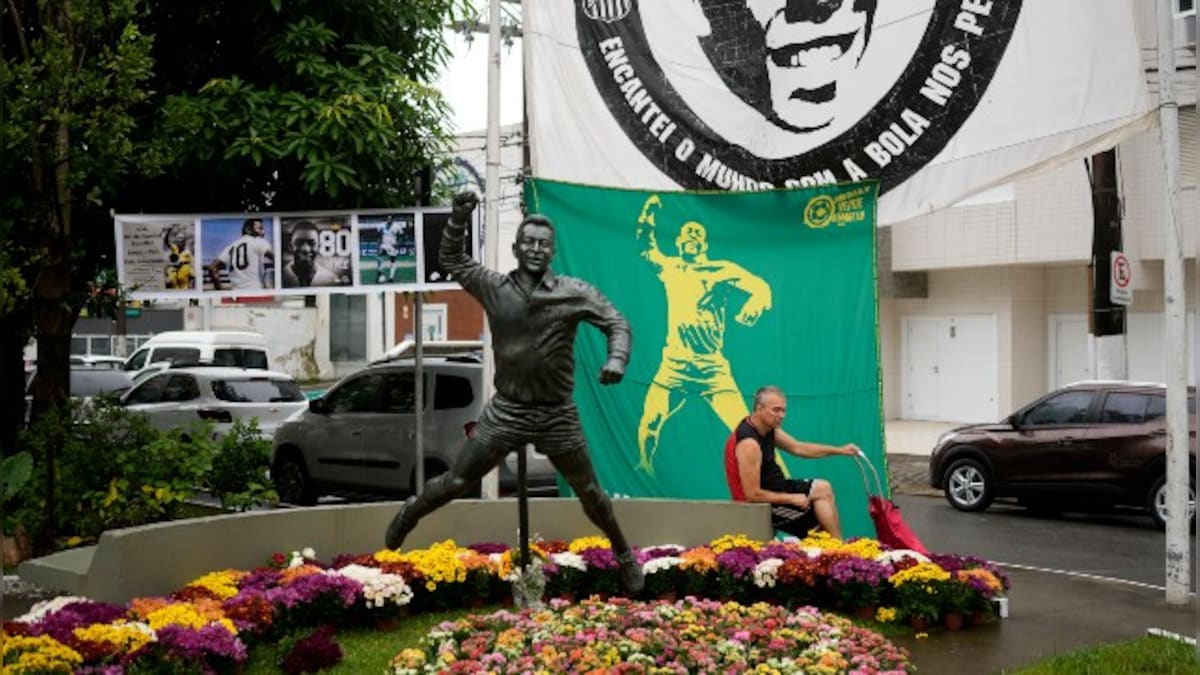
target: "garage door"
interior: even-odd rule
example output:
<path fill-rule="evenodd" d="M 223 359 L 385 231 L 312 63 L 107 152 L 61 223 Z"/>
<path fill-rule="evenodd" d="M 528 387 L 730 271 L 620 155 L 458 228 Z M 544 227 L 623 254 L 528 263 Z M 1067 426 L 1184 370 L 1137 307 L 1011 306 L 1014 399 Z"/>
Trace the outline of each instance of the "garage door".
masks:
<path fill-rule="evenodd" d="M 957 422 L 978 422 L 998 419 L 997 345 L 994 315 L 957 315 L 941 317 L 912 316 L 904 318 L 903 344 L 904 364 L 904 418 Z"/>

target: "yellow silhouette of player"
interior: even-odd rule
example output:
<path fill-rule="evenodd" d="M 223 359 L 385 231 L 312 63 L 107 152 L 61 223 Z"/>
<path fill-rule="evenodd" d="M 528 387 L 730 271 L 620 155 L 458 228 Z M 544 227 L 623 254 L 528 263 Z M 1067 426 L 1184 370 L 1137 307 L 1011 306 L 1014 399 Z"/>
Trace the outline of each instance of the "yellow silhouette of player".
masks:
<path fill-rule="evenodd" d="M 694 396 L 704 399 L 731 431 L 750 413 L 722 351 L 728 311 L 734 308 L 738 324 L 752 327 L 772 303 L 771 289 L 765 281 L 733 262 L 707 259 L 706 229 L 699 222 L 689 221 L 682 224 L 676 243 L 679 256 L 667 256 L 659 250 L 655 229 L 655 211 L 663 205 L 658 195 L 652 195 L 646 201 L 638 218 L 637 236 L 644 243 L 640 256 L 653 266 L 664 286 L 667 299 L 667 332 L 660 365 L 647 393 L 638 430 L 640 459 L 638 468 L 654 475 L 654 459 L 663 425 Z"/>

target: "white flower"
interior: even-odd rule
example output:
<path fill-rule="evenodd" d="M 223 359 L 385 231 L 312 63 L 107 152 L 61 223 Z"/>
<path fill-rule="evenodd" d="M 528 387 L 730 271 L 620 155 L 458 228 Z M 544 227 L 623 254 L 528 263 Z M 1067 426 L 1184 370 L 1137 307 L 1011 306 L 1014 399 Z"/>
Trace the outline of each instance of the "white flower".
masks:
<path fill-rule="evenodd" d="M 643 574 L 648 575 L 678 567 L 683 562 L 681 558 L 673 556 L 666 556 L 649 560 L 643 564 Z"/>
<path fill-rule="evenodd" d="M 407 605 L 413 597 L 413 592 L 403 578 L 399 575 L 384 572 L 377 568 L 353 564 L 330 572 L 358 581 L 363 586 L 363 595 L 368 607 L 381 607 L 387 604 L 402 606 Z"/>
<path fill-rule="evenodd" d="M 312 560 L 316 558 L 315 550 L 311 547 L 305 547 L 301 552 L 302 556 L 306 559 Z"/>
<path fill-rule="evenodd" d="M 884 551 L 874 559 L 878 562 L 888 564 L 893 564 L 906 558 L 911 558 L 921 563 L 927 563 L 931 562 L 928 557 L 916 551 L 909 549 L 898 549 L 890 551 Z"/>
<path fill-rule="evenodd" d="M 753 572 L 753 577 L 755 585 L 760 588 L 770 588 L 775 586 L 777 579 L 777 571 L 784 561 L 779 558 L 767 558 L 756 565 Z"/>
<path fill-rule="evenodd" d="M 46 616 L 58 611 L 69 604 L 77 602 L 89 602 L 89 598 L 78 596 L 60 596 L 50 599 L 41 601 L 33 605 L 28 612 L 14 619 L 15 622 L 26 623 L 35 623 L 42 620 Z"/>
<path fill-rule="evenodd" d="M 587 565 L 583 558 L 578 554 L 567 551 L 557 553 L 550 554 L 550 561 L 561 567 L 570 568 L 585 572 L 587 571 Z"/>

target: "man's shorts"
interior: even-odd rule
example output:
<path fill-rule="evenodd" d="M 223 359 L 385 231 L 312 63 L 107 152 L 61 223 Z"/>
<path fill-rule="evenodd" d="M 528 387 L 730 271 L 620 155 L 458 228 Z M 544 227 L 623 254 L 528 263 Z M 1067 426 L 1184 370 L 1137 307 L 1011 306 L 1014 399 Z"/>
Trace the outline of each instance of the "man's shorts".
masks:
<path fill-rule="evenodd" d="M 527 443 L 533 443 L 537 452 L 549 456 L 561 455 L 585 449 L 586 445 L 576 407 L 573 401 L 550 405 L 535 405 L 515 402 L 496 395 L 485 407 L 473 432 L 473 438 L 488 447 L 493 448 L 520 449 Z"/>
<path fill-rule="evenodd" d="M 818 522 L 810 504 L 809 508 L 802 510 L 790 505 L 771 505 L 771 520 L 773 528 L 801 538 L 806 537 L 811 529 L 818 527 Z M 781 491 L 793 494 L 799 494 L 810 495 L 813 484 L 813 480 L 802 480 L 788 479 L 786 488 Z"/>
<path fill-rule="evenodd" d="M 703 396 L 710 396 L 724 392 L 739 392 L 738 387 L 732 375 L 729 363 L 725 357 L 719 353 L 705 354 L 682 354 L 675 350 L 664 348 L 659 369 L 653 379 L 653 383 L 670 390 L 681 390 L 686 393 Z"/>

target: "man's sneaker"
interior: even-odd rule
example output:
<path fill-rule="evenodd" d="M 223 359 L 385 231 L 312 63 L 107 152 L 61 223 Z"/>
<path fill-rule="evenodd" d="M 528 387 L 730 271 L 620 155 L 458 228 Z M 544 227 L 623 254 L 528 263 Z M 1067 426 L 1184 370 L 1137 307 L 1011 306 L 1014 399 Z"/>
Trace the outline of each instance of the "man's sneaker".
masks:
<path fill-rule="evenodd" d="M 399 549 L 406 537 L 415 525 L 409 522 L 405 517 L 416 500 L 416 496 L 410 496 L 401 507 L 388 526 L 385 537 L 385 544 L 388 549 Z"/>
<path fill-rule="evenodd" d="M 630 549 L 616 556 L 619 564 L 620 576 L 625 587 L 631 595 L 638 595 L 644 588 L 645 582 L 641 564 L 637 561 L 636 557 Z"/>

